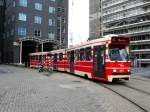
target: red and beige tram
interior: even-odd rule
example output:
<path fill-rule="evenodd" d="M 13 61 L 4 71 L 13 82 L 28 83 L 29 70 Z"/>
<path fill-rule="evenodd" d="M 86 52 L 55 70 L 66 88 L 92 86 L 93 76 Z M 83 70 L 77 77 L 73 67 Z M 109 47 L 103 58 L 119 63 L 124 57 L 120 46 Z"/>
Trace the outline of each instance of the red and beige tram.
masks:
<path fill-rule="evenodd" d="M 33 68 L 39 68 L 42 64 L 44 67 L 45 68 L 50 68 L 52 65 L 52 63 L 50 59 L 50 53 L 48 52 L 38 52 L 34 53 L 30 53 L 29 55 L 30 59 L 29 58 L 30 62 L 30 67 Z"/>
<path fill-rule="evenodd" d="M 92 40 L 73 47 L 72 48 L 56 50 L 49 52 L 51 63 L 54 70 L 63 71 L 71 73 L 85 77 L 93 79 L 106 81 L 111 82 L 116 79 L 124 79 L 128 80 L 130 78 L 131 70 L 131 63 L 129 59 L 129 51 L 130 37 L 126 36 L 122 36 L 110 35 L 103 38 Z M 32 62 L 31 65 L 32 67 Z"/>

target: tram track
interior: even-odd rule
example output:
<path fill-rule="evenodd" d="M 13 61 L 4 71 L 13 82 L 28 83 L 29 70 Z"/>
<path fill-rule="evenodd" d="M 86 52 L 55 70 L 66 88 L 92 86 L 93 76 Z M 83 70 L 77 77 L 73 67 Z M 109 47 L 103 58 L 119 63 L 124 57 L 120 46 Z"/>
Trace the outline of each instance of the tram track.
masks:
<path fill-rule="evenodd" d="M 125 87 L 136 90 L 137 91 L 145 94 L 150 96 L 150 93 L 137 88 L 133 87 L 129 85 L 124 85 Z"/>
<path fill-rule="evenodd" d="M 119 91 L 111 87 L 107 84 L 102 83 L 98 83 L 98 84 L 107 89 L 113 92 L 118 95 L 124 99 L 128 101 L 135 106 L 141 110 L 141 111 L 146 112 L 150 112 L 150 111 L 148 108 L 144 108 L 146 107 L 140 104 L 138 104 L 140 103 L 133 100 L 133 99 L 123 94 Z M 150 96 L 150 93 L 148 93 L 142 90 L 132 87 L 128 85 L 120 85 L 130 89 L 134 90 L 143 94 Z"/>
<path fill-rule="evenodd" d="M 150 80 L 143 79 L 137 78 L 133 78 L 133 77 L 130 79 L 138 80 L 150 83 Z M 145 77 L 148 78 L 150 77 Z"/>

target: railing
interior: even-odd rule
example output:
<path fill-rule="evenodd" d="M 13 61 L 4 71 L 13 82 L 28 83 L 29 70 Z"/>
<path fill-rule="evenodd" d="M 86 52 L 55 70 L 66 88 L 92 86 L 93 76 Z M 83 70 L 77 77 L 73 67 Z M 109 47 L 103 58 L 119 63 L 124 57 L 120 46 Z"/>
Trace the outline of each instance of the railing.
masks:
<path fill-rule="evenodd" d="M 145 20 L 147 21 L 142 21 L 141 23 L 141 21 L 133 23 L 126 23 L 128 24 L 117 26 L 116 24 L 114 27 L 106 28 L 103 30 L 106 31 L 117 29 L 119 29 L 123 28 L 121 29 L 127 28 L 132 26 L 136 26 L 150 23 L 150 20 Z"/>
<path fill-rule="evenodd" d="M 107 23 L 117 21 L 124 19 L 130 18 L 131 17 L 135 17 L 142 14 L 144 15 L 145 14 L 149 14 L 150 13 L 150 9 L 146 11 L 143 10 L 134 12 L 130 12 L 130 14 L 125 14 L 129 16 L 123 16 L 122 12 L 121 14 L 117 16 L 118 18 L 113 17 L 107 20 L 108 19 L 104 18 L 103 23 Z M 121 15 L 122 13 L 122 17 Z"/>
<path fill-rule="evenodd" d="M 126 10 L 126 11 L 129 10 L 133 9 L 134 8 L 143 6 L 149 4 L 150 2 L 145 2 L 147 3 L 141 2 L 138 3 L 130 5 L 131 3 L 126 4 L 123 8 L 123 6 L 121 7 L 122 6 L 116 7 L 111 8 L 108 10 L 106 9 L 108 13 L 104 13 L 106 12 L 104 10 L 103 16 L 108 16 L 108 15 L 117 13 L 122 12 Z M 113 9 L 115 8 L 116 10 Z M 118 9 L 116 9 L 116 8 L 117 8 Z"/>

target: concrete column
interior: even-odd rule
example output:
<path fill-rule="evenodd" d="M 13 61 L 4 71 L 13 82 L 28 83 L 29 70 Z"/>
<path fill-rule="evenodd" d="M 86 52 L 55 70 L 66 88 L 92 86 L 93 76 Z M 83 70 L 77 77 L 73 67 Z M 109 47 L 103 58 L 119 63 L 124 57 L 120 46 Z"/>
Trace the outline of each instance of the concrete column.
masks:
<path fill-rule="evenodd" d="M 41 44 L 41 52 L 43 52 L 43 41 Z"/>
<path fill-rule="evenodd" d="M 20 43 L 20 64 L 22 64 L 22 40 Z"/>
<path fill-rule="evenodd" d="M 38 52 L 38 43 L 36 46 L 36 52 Z"/>

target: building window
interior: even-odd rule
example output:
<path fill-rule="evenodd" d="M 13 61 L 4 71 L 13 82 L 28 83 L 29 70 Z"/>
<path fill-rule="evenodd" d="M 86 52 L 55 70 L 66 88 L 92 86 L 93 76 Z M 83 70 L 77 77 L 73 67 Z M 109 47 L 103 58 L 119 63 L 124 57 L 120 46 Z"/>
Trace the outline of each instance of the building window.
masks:
<path fill-rule="evenodd" d="M 26 36 L 26 28 L 24 27 L 18 27 L 18 35 L 21 36 Z"/>
<path fill-rule="evenodd" d="M 42 18 L 39 16 L 35 16 L 34 19 L 34 23 L 41 24 Z"/>
<path fill-rule="evenodd" d="M 13 7 L 17 6 L 16 5 L 14 0 L 13 3 Z"/>
<path fill-rule="evenodd" d="M 55 36 L 55 33 L 51 32 L 48 33 L 48 38 L 54 40 Z"/>
<path fill-rule="evenodd" d="M 15 35 L 14 34 L 14 29 L 12 29 L 11 32 L 11 36 Z"/>
<path fill-rule="evenodd" d="M 9 32 L 7 32 L 7 38 L 9 38 Z"/>
<path fill-rule="evenodd" d="M 61 7 L 58 7 L 57 10 L 59 12 L 61 12 Z"/>
<path fill-rule="evenodd" d="M 39 30 L 35 30 L 34 35 L 37 37 L 41 37 L 41 31 Z"/>
<path fill-rule="evenodd" d="M 54 2 L 56 1 L 54 0 L 49 0 Z"/>
<path fill-rule="evenodd" d="M 55 8 L 50 6 L 49 7 L 49 13 L 55 13 Z"/>
<path fill-rule="evenodd" d="M 51 19 L 49 19 L 49 26 L 55 26 L 55 20 Z"/>
<path fill-rule="evenodd" d="M 42 4 L 40 3 L 35 3 L 35 9 L 41 11 L 42 9 Z"/>
<path fill-rule="evenodd" d="M 59 12 L 65 12 L 65 8 L 61 7 L 58 7 L 57 10 Z"/>
<path fill-rule="evenodd" d="M 52 19 L 49 19 L 49 26 L 52 26 Z"/>
<path fill-rule="evenodd" d="M 24 13 L 19 13 L 18 20 L 25 21 L 26 21 L 26 14 Z"/>
<path fill-rule="evenodd" d="M 27 0 L 19 0 L 19 6 L 27 7 Z"/>
<path fill-rule="evenodd" d="M 15 20 L 15 16 L 13 14 L 12 19 L 13 22 Z"/>

